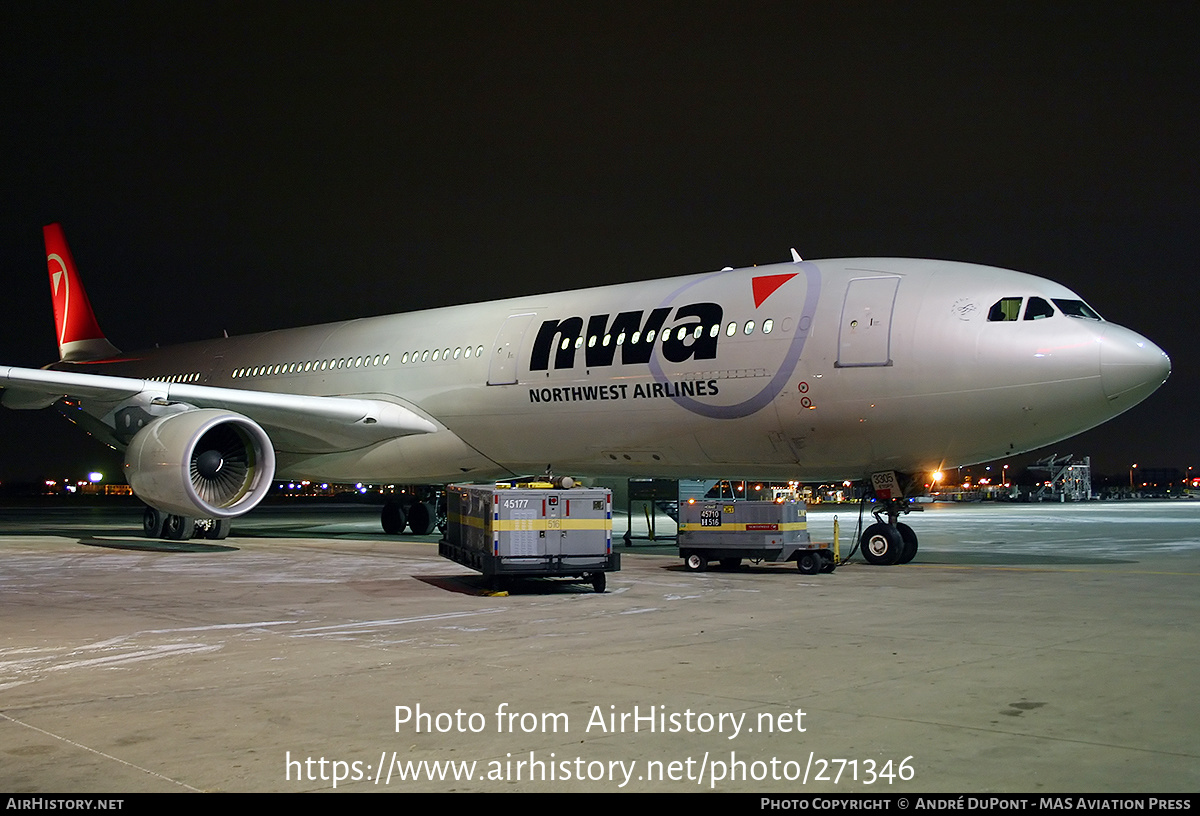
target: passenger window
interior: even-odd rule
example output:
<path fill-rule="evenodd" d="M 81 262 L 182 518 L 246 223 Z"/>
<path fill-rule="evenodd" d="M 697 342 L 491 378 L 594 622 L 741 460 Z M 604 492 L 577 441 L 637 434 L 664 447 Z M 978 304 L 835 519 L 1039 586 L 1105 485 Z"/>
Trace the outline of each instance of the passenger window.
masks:
<path fill-rule="evenodd" d="M 989 311 L 988 318 L 988 322 L 1001 322 L 1014 321 L 1018 320 L 1021 305 L 1023 299 L 1019 297 L 1011 297 L 1007 298 L 1003 298 L 994 304 Z"/>
<path fill-rule="evenodd" d="M 1054 308 L 1045 300 L 1036 296 L 1030 298 L 1025 311 L 1024 320 L 1037 320 L 1054 316 Z"/>

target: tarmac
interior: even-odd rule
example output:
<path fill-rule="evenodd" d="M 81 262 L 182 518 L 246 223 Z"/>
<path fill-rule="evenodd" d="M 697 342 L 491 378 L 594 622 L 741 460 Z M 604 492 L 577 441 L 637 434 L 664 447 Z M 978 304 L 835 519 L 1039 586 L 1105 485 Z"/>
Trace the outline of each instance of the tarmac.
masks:
<path fill-rule="evenodd" d="M 920 536 L 920 552 L 906 567 L 870 567 L 856 558 L 829 574 L 803 576 L 791 565 L 744 565 L 736 571 L 685 572 L 669 541 L 622 547 L 622 566 L 601 595 L 584 585 L 532 580 L 500 595 L 489 593 L 480 575 L 437 556 L 436 537 L 385 537 L 370 507 L 262 508 L 239 521 L 226 542 L 155 543 L 140 536 L 140 513 L 127 508 L 0 507 L 0 789 L 11 792 L 282 791 L 913 793 L 1196 792 L 1200 779 L 1200 501 L 1065 505 L 937 505 L 905 519 Z M 844 556 L 857 521 L 857 508 L 818 506 L 808 514 L 813 537 L 829 541 L 838 514 Z"/>

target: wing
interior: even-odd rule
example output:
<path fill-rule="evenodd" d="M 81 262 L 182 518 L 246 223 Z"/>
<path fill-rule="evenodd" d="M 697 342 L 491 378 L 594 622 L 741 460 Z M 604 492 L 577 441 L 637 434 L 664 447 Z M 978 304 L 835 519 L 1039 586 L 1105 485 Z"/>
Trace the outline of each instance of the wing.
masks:
<path fill-rule="evenodd" d="M 392 438 L 438 431 L 436 424 L 407 407 L 387 400 L 347 397 L 330 397 L 253 391 L 54 370 L 0 367 L 0 387 L 5 389 L 0 402 L 12 409 L 38 409 L 48 407 L 65 398 L 79 400 L 91 416 L 98 417 L 120 434 L 117 411 L 133 406 L 143 409 L 152 417 L 164 410 L 174 412 L 196 408 L 222 409 L 242 414 L 266 429 L 277 449 L 318 453 L 357 449 Z"/>

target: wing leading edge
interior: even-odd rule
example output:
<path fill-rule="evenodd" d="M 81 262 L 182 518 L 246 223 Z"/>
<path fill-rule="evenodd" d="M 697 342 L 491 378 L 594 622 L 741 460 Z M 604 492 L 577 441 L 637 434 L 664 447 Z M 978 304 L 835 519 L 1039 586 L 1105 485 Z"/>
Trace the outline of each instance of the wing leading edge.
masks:
<path fill-rule="evenodd" d="M 277 448 L 314 453 L 353 450 L 397 437 L 435 432 L 437 425 L 405 406 L 384 400 L 346 397 L 328 397 L 252 391 L 82 373 L 0 366 L 0 386 L 5 389 L 0 402 L 12 409 L 42 409 L 68 397 L 113 406 L 106 423 L 120 432 L 117 410 L 128 405 L 138 405 L 155 414 L 154 408 L 180 410 L 215 408 L 237 412 L 259 423 L 270 434 Z"/>

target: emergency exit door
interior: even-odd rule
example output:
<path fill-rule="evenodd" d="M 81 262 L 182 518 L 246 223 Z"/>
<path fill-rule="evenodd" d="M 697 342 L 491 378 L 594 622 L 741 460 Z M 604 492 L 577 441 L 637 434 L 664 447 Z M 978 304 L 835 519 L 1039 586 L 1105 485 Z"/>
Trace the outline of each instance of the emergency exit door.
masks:
<path fill-rule="evenodd" d="M 533 312 L 512 315 L 506 319 L 494 343 L 490 360 L 487 385 L 517 384 L 518 356 L 525 332 L 535 314 Z"/>

